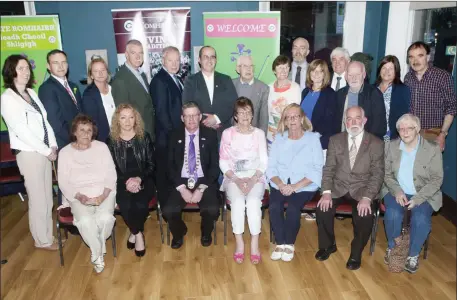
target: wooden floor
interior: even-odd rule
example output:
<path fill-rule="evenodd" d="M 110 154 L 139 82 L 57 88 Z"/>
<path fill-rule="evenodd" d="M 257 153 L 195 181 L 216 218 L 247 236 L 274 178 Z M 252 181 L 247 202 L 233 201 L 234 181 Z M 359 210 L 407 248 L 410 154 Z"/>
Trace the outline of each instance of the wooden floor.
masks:
<path fill-rule="evenodd" d="M 270 250 L 268 217 L 263 220 L 263 233 L 261 237 L 261 250 L 264 260 L 255 267 L 248 260 L 238 266 L 232 259 L 234 244 L 233 235 L 229 235 L 227 247 L 223 245 L 223 223 L 219 221 L 217 226 L 219 241 L 218 245 L 204 248 L 199 243 L 199 213 L 185 213 L 189 230 L 184 246 L 178 250 L 172 250 L 169 246 L 161 244 L 158 223 L 154 213 L 146 224 L 147 253 L 142 259 L 138 258 L 125 245 L 129 232 L 119 216 L 116 227 L 118 257 L 113 259 L 110 239 L 107 243 L 106 267 L 103 273 L 96 275 L 89 261 L 90 251 L 78 236 L 70 236 L 64 250 L 65 266 L 60 268 L 58 252 L 36 251 L 28 227 L 27 204 L 15 196 L 1 198 L 1 259 L 8 259 L 8 263 L 1 266 L 1 299 L 60 299 L 66 300 L 89 299 L 278 299 L 424 299 L 456 299 L 456 228 L 441 216 L 433 217 L 433 231 L 431 235 L 428 260 L 420 260 L 420 270 L 414 275 L 406 273 L 396 274 L 389 273 L 383 262 L 386 240 L 381 219 L 377 239 L 377 243 L 374 255 L 370 257 L 366 248 L 363 258 L 362 268 L 357 271 L 350 271 L 345 268 L 352 236 L 352 228 L 350 219 L 335 222 L 338 251 L 325 262 L 317 262 L 314 257 L 317 245 L 317 230 L 315 222 L 303 220 L 296 245 L 296 256 L 292 262 L 274 262 L 269 259 Z M 245 233 L 245 242 L 250 237 Z"/>

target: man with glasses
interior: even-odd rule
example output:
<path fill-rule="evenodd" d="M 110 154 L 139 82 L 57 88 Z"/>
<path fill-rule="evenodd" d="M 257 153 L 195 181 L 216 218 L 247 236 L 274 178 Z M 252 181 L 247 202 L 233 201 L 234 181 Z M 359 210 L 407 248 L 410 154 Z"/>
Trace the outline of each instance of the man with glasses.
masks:
<path fill-rule="evenodd" d="M 219 200 L 217 196 L 218 189 L 219 163 L 218 145 L 216 132 L 201 124 L 202 115 L 197 103 L 190 101 L 182 105 L 182 114 L 181 119 L 184 124 L 184 128 L 178 128 L 171 133 L 168 144 L 168 175 L 172 186 L 169 197 L 162 204 L 162 212 L 173 236 L 171 247 L 176 250 L 182 246 L 188 229 L 182 219 L 182 210 L 186 204 L 195 203 L 199 205 L 201 218 L 201 244 L 205 247 L 211 246 L 212 240 L 211 234 L 214 228 L 214 224 L 219 215 Z"/>
<path fill-rule="evenodd" d="M 236 70 L 240 77 L 232 80 L 236 90 L 238 97 L 245 97 L 251 100 L 254 107 L 252 124 L 253 126 L 263 130 L 266 135 L 268 124 L 268 102 L 269 88 L 266 84 L 259 80 L 254 78 L 254 65 L 251 56 L 240 56 L 237 60 L 237 65 Z"/>
<path fill-rule="evenodd" d="M 68 80 L 67 76 L 68 72 L 68 67 L 67 56 L 65 52 L 61 50 L 56 49 L 51 51 L 47 54 L 47 68 L 50 75 L 48 79 L 39 87 L 38 95 L 44 106 L 47 112 L 47 118 L 54 132 L 59 149 L 61 149 L 71 142 L 69 133 L 71 125 L 74 118 L 80 111 L 81 107 L 81 95 L 79 89 L 76 84 Z"/>
<path fill-rule="evenodd" d="M 203 117 L 202 123 L 206 127 L 217 130 L 217 136 L 219 141 L 223 130 L 231 126 L 231 122 L 234 102 L 237 100 L 237 93 L 230 77 L 224 74 L 215 71 L 217 61 L 216 52 L 214 48 L 210 46 L 205 46 L 200 49 L 198 59 L 201 69 L 201 71 L 188 77 L 185 82 L 184 87 L 182 100 L 183 104 L 193 101 L 197 103 L 201 110 Z"/>
<path fill-rule="evenodd" d="M 293 61 L 291 65 L 291 71 L 289 79 L 297 83 L 300 87 L 301 92 L 306 86 L 306 77 L 308 65 L 306 58 L 310 51 L 309 48 L 309 43 L 306 39 L 302 37 L 298 37 L 293 41 L 292 50 L 292 55 Z"/>

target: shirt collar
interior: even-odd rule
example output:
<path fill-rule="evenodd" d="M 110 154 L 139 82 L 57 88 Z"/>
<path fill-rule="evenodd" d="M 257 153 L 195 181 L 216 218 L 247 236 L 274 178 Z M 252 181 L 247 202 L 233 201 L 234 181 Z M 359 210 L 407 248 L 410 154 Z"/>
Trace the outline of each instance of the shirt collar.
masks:
<path fill-rule="evenodd" d="M 337 80 L 337 77 L 342 77 L 340 78 L 345 79 L 345 72 L 344 72 L 340 75 L 335 72 L 334 75 L 335 80 Z"/>
<path fill-rule="evenodd" d="M 350 87 L 348 83 L 349 90 L 348 88 L 348 93 L 357 94 L 361 94 L 363 91 L 365 83 L 363 82 L 358 92 L 353 92 L 351 91 L 351 87 Z"/>
<path fill-rule="evenodd" d="M 51 75 L 51 76 L 64 86 L 65 86 L 65 82 L 67 81 L 68 82 L 66 78 L 64 79 L 62 79 L 52 74 Z"/>
<path fill-rule="evenodd" d="M 136 69 L 129 65 L 128 62 L 125 62 L 125 64 L 129 70 L 133 73 L 141 74 L 142 72 L 141 68 Z"/>
<path fill-rule="evenodd" d="M 209 76 L 207 76 L 202 72 L 203 77 L 207 80 L 212 80 L 214 77 L 214 72 Z"/>
<path fill-rule="evenodd" d="M 403 151 L 406 151 L 406 147 L 404 142 L 401 140 L 400 142 L 399 149 Z M 418 135 L 418 141 L 413 151 L 414 152 L 416 152 L 418 149 L 419 145 L 421 141 L 421 137 L 422 136 Z"/>
<path fill-rule="evenodd" d="M 240 76 L 240 80 L 241 84 L 248 84 L 250 86 L 254 83 L 254 79 L 253 77 L 251 81 L 246 83 L 247 82 L 243 82 L 243 81 Z"/>
<path fill-rule="evenodd" d="M 186 138 L 190 136 L 191 134 L 187 129 L 186 127 L 185 130 L 185 134 Z M 193 134 L 197 137 L 199 136 L 199 127 Z"/>
<path fill-rule="evenodd" d="M 308 64 L 306 60 L 305 60 L 300 64 L 299 64 L 294 61 L 292 63 L 292 67 L 296 67 L 295 68 L 299 66 L 303 69 L 301 70 L 304 70 Z"/>
<path fill-rule="evenodd" d="M 162 66 L 163 69 L 173 78 L 174 78 L 178 75 L 177 74 L 173 74 L 168 71 L 165 66 Z"/>

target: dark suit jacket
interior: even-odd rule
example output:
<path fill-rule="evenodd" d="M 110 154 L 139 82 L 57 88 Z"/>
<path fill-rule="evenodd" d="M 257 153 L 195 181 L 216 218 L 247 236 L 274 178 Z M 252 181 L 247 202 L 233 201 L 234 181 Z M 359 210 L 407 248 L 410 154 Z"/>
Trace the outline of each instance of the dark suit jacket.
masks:
<path fill-rule="evenodd" d="M 313 131 L 321 134 L 320 140 L 322 147 L 324 150 L 328 148 L 329 138 L 340 131 L 335 129 L 336 127 L 334 123 L 337 105 L 336 107 L 336 92 L 329 86 L 322 90 L 321 90 L 320 94 L 312 113 L 312 116 L 308 116 L 310 119 L 313 127 Z M 302 102 L 311 89 L 305 88 L 302 92 Z"/>
<path fill-rule="evenodd" d="M 109 135 L 110 131 L 109 123 L 107 118 L 102 99 L 101 94 L 97 86 L 92 82 L 85 90 L 83 94 L 81 108 L 82 112 L 88 115 L 93 119 L 96 124 L 98 129 L 98 133 L 97 140 L 105 142 Z"/>
<path fill-rule="evenodd" d="M 233 107 L 237 97 L 237 93 L 230 77 L 224 74 L 216 72 L 214 74 L 214 89 L 213 102 L 211 103 L 205 81 L 201 71 L 190 76 L 186 79 L 183 93 L 182 102 L 185 103 L 192 101 L 196 102 L 199 106 L 202 113 L 216 114 L 221 122 L 221 128 L 218 129 L 218 135 L 220 139 L 222 131 L 231 126 L 231 121 L 233 114 Z"/>
<path fill-rule="evenodd" d="M 219 164 L 218 144 L 216 132 L 213 130 L 204 126 L 200 126 L 199 133 L 199 144 L 201 165 L 204 177 L 197 180 L 196 187 L 200 184 L 211 185 L 216 184 L 220 173 Z M 187 179 L 181 177 L 181 173 L 184 162 L 185 140 L 185 130 L 183 125 L 181 128 L 175 129 L 171 134 L 169 138 L 168 149 L 168 176 L 174 187 L 178 187 L 182 184 L 187 184 Z"/>
<path fill-rule="evenodd" d="M 133 73 L 128 69 L 126 65 L 122 65 L 116 74 L 112 84 L 112 93 L 114 101 L 117 106 L 123 103 L 129 104 L 139 111 L 144 122 L 145 129 L 150 135 L 154 143 L 155 139 L 155 133 L 154 129 L 155 119 L 155 112 L 151 97 Z M 146 86 L 149 86 L 145 74 L 142 79 L 145 81 Z"/>
<path fill-rule="evenodd" d="M 54 131 L 56 139 L 59 149 L 61 149 L 65 146 L 70 143 L 70 132 L 73 119 L 81 111 L 81 97 L 78 86 L 70 81 L 67 81 L 77 101 L 77 105 L 76 106 L 72 98 L 62 84 L 51 75 L 39 88 L 38 94 L 47 112 L 47 118 Z"/>
<path fill-rule="evenodd" d="M 403 84 L 394 84 L 392 87 L 392 92 L 391 96 L 390 109 L 388 124 L 390 131 L 390 136 L 391 140 L 398 138 L 399 136 L 398 132 L 396 128 L 396 123 L 400 117 L 404 114 L 408 113 L 410 110 L 410 100 L 411 96 L 409 87 Z"/>
<path fill-rule="evenodd" d="M 155 127 L 156 145 L 164 148 L 167 146 L 168 136 L 171 131 L 181 126 L 182 126 L 181 116 L 182 98 L 182 93 L 173 79 L 166 70 L 161 69 L 154 77 L 151 81 L 149 88 L 149 92 L 156 111 L 156 122 Z"/>
<path fill-rule="evenodd" d="M 331 137 L 328 148 L 326 162 L 323 170 L 322 187 L 322 191 L 331 190 L 332 198 L 338 198 L 344 196 L 348 191 L 352 198 L 358 201 L 363 197 L 367 197 L 374 201 L 379 192 L 384 179 L 384 170 L 385 166 L 384 155 L 384 142 L 375 136 L 365 131 L 360 147 L 357 154 L 353 169 L 350 168 L 348 138 L 348 132 L 339 133 Z"/>
<path fill-rule="evenodd" d="M 358 98 L 358 105 L 362 107 L 365 111 L 365 115 L 367 118 L 367 122 L 365 125 L 365 130 L 373 134 L 382 140 L 387 131 L 386 114 L 383 96 L 379 90 L 373 86 L 365 83 L 363 86 Z M 337 91 L 337 108 L 335 118 L 335 128 L 339 133 L 341 130 L 341 125 L 343 121 L 344 112 L 344 108 L 349 89 L 349 85 Z"/>

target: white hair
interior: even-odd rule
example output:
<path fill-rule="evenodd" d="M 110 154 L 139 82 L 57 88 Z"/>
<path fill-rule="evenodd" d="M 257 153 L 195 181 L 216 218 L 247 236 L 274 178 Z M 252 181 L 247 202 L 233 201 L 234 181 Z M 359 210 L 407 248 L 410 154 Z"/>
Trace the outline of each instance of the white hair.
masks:
<path fill-rule="evenodd" d="M 362 118 L 365 118 L 365 111 L 362 107 L 358 106 L 354 106 L 347 108 L 344 112 L 344 122 L 346 122 L 346 118 L 347 112 L 349 109 L 357 108 L 360 109 L 362 116 Z"/>
<path fill-rule="evenodd" d="M 177 52 L 179 55 L 180 53 L 178 48 L 174 46 L 168 46 L 166 47 L 162 50 L 162 55 L 163 57 L 167 55 L 170 52 Z"/>
<path fill-rule="evenodd" d="M 420 119 L 416 116 L 412 114 L 408 113 L 407 113 L 403 115 L 397 120 L 396 125 L 397 130 L 399 130 L 401 124 L 408 121 L 416 124 L 415 125 L 415 126 L 418 132 L 421 130 L 421 126 Z"/>
<path fill-rule="evenodd" d="M 350 55 L 347 49 L 341 47 L 337 47 L 331 52 L 330 57 L 331 60 L 335 55 L 340 55 L 344 56 L 347 61 L 350 62 Z"/>
<path fill-rule="evenodd" d="M 236 63 L 236 66 L 240 66 L 241 64 L 241 59 L 245 57 L 248 58 L 252 63 L 252 57 L 248 55 L 242 55 L 238 56 Z"/>

